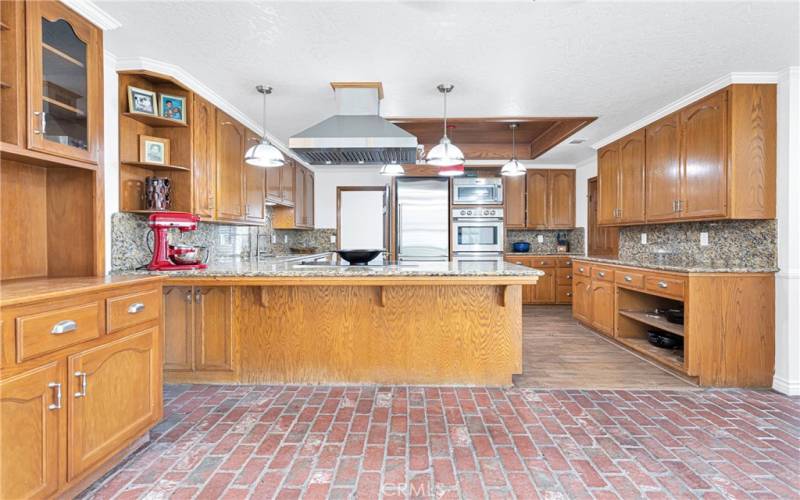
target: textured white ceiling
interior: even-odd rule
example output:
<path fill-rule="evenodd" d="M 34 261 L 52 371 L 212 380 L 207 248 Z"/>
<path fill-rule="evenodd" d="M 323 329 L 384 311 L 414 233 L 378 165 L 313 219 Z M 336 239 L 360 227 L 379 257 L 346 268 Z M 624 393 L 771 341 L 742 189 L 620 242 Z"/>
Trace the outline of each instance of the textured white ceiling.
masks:
<path fill-rule="evenodd" d="M 255 84 L 268 83 L 276 89 L 269 99 L 268 130 L 282 140 L 334 113 L 334 99 L 328 81 L 383 81 L 386 95 L 380 112 L 385 116 L 439 116 L 442 102 L 434 86 L 441 81 L 456 84 L 448 103 L 451 116 L 599 116 L 597 120 L 575 136 L 588 140 L 580 146 L 561 144 L 538 160 L 548 163 L 577 163 L 594 154 L 589 145 L 714 79 L 731 72 L 776 71 L 800 63 L 800 1 L 779 2 L 525 2 L 285 2 L 233 1 L 195 2 L 97 2 L 123 26 L 106 34 L 106 48 L 118 57 L 149 57 L 181 66 L 255 120 L 260 121 L 260 97 L 254 90 Z"/>

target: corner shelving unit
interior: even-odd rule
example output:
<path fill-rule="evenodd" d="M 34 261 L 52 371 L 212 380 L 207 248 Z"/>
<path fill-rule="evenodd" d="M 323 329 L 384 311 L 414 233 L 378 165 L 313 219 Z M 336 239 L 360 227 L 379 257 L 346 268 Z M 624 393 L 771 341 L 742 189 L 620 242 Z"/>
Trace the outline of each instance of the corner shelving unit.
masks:
<path fill-rule="evenodd" d="M 150 176 L 168 177 L 171 182 L 171 211 L 192 212 L 192 138 L 189 120 L 191 117 L 192 91 L 170 77 L 146 71 L 124 71 L 119 73 L 119 148 L 120 170 L 120 211 L 135 213 L 153 213 L 146 209 L 144 193 L 145 189 L 145 179 Z M 128 85 L 159 93 L 185 97 L 186 124 L 159 117 L 130 113 L 128 107 Z M 139 135 L 144 135 L 170 139 L 170 165 L 155 165 L 139 161 Z"/>

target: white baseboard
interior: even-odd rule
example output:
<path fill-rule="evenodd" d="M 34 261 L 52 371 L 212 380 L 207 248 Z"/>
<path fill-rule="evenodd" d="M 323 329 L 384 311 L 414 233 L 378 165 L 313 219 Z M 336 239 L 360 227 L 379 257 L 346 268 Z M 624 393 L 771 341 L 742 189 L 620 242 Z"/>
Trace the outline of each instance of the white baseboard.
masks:
<path fill-rule="evenodd" d="M 789 396 L 800 396 L 800 381 L 791 381 L 784 379 L 780 377 L 774 376 L 773 379 L 773 384 L 772 388 L 776 391 Z"/>

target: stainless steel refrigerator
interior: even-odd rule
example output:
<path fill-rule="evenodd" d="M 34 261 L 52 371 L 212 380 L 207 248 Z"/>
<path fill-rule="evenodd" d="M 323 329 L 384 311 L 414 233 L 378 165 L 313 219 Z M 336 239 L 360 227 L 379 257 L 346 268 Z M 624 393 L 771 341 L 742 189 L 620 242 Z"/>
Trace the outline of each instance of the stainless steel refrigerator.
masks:
<path fill-rule="evenodd" d="M 449 259 L 449 180 L 445 178 L 423 178 L 403 177 L 397 179 L 396 190 L 396 211 L 397 223 L 396 254 L 399 260 L 406 261 L 445 261 Z"/>

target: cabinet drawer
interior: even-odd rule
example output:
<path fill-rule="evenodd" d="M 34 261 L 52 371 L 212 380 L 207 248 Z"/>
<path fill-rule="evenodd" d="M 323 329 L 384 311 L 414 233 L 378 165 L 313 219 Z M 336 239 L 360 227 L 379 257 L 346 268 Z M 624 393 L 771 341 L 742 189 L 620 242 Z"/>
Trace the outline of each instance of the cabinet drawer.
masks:
<path fill-rule="evenodd" d="M 101 333 L 99 322 L 101 311 L 99 302 L 93 301 L 85 303 L 16 318 L 16 332 L 17 336 L 16 349 L 17 362 L 22 362 L 43 354 L 99 337 Z"/>
<path fill-rule="evenodd" d="M 593 280 L 597 280 L 609 282 L 614 282 L 614 276 L 615 272 L 614 269 L 606 267 L 593 265 L 591 268 L 591 276 Z"/>
<path fill-rule="evenodd" d="M 534 268 L 552 268 L 556 267 L 556 259 L 552 257 L 531 257 L 528 265 Z"/>
<path fill-rule="evenodd" d="M 589 277 L 591 276 L 591 266 L 584 262 L 573 262 L 573 275 L 579 275 Z"/>
<path fill-rule="evenodd" d="M 685 283 L 681 278 L 668 277 L 657 275 L 647 275 L 645 278 L 645 288 L 650 291 L 683 299 Z"/>
<path fill-rule="evenodd" d="M 560 268 L 571 268 L 573 263 L 572 258 L 563 258 L 563 257 L 557 259 L 557 266 Z"/>
<path fill-rule="evenodd" d="M 573 290 L 571 285 L 557 285 L 556 301 L 559 303 L 572 303 Z"/>
<path fill-rule="evenodd" d="M 110 333 L 131 326 L 153 320 L 158 318 L 161 304 L 161 297 L 158 290 L 148 290 L 106 299 L 106 309 L 107 331 Z"/>
<path fill-rule="evenodd" d="M 527 266 L 531 266 L 530 257 L 526 257 L 518 256 L 516 257 L 512 256 L 508 256 L 503 259 L 507 262 L 518 265 Z"/>
<path fill-rule="evenodd" d="M 644 275 L 641 273 L 633 272 L 625 270 L 616 270 L 615 277 L 616 283 L 624 285 L 630 287 L 642 289 L 644 288 Z"/>
<path fill-rule="evenodd" d="M 557 268 L 557 284 L 562 285 L 571 286 L 572 282 L 572 269 L 566 268 Z"/>

